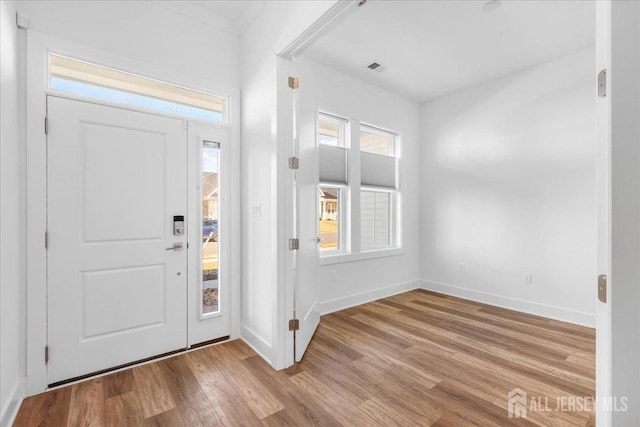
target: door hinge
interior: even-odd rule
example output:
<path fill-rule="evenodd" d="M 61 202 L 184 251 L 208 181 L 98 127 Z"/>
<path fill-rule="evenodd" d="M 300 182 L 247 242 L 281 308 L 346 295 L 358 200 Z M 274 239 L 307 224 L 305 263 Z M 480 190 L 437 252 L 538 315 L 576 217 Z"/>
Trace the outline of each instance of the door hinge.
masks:
<path fill-rule="evenodd" d="M 598 298 L 601 302 L 606 303 L 607 301 L 607 276 L 605 275 L 599 275 L 598 278 Z"/>
<path fill-rule="evenodd" d="M 297 77 L 289 77 L 288 80 L 288 84 L 289 88 L 294 89 L 298 89 L 299 87 L 299 78 Z"/>
<path fill-rule="evenodd" d="M 298 331 L 299 329 L 299 319 L 295 319 L 295 318 L 289 320 L 289 331 Z"/>
<path fill-rule="evenodd" d="M 44 123 L 44 128 L 45 134 L 48 134 L 48 116 L 45 116 Z"/>
<path fill-rule="evenodd" d="M 45 249 L 48 249 L 48 232 L 45 231 L 44 242 Z"/>
<path fill-rule="evenodd" d="M 47 346 L 49 345 L 45 346 L 45 363 L 48 363 L 49 359 L 49 346 Z"/>
<path fill-rule="evenodd" d="M 289 239 L 289 249 L 292 250 L 298 250 L 299 248 L 299 239 L 295 238 L 291 238 L 293 239 Z"/>
<path fill-rule="evenodd" d="M 289 168 L 292 169 L 296 170 L 299 169 L 299 158 L 294 156 L 295 157 L 290 157 L 288 160 Z"/>
<path fill-rule="evenodd" d="M 598 96 L 601 97 L 606 97 L 607 89 L 606 69 L 602 69 L 598 75 L 598 81 L 597 79 L 598 87 Z"/>

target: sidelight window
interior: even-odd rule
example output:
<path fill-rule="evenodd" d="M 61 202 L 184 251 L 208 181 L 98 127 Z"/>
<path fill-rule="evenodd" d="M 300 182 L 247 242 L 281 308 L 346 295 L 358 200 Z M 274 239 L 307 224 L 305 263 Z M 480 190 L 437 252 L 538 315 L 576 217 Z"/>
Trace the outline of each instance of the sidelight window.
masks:
<path fill-rule="evenodd" d="M 219 312 L 219 300 L 220 296 L 219 281 L 219 190 L 220 164 L 220 143 L 204 141 L 202 151 L 202 207 L 202 311 L 203 315 L 211 314 Z"/>

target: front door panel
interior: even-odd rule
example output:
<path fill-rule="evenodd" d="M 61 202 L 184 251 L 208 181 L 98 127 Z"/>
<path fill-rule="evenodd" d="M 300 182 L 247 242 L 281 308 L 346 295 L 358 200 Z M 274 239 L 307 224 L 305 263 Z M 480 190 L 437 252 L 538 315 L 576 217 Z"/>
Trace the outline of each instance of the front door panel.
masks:
<path fill-rule="evenodd" d="M 180 120 L 54 97 L 48 97 L 48 132 L 48 335 L 49 349 L 48 384 L 88 374 L 186 347 L 187 273 L 186 235 L 174 235 L 173 216 L 187 215 L 187 131 Z"/>

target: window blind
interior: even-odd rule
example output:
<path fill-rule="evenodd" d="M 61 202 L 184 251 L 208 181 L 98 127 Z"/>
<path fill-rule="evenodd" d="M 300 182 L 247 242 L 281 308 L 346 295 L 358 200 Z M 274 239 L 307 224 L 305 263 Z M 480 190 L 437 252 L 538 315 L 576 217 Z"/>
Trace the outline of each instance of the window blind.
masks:
<path fill-rule="evenodd" d="M 344 147 L 319 144 L 319 178 L 321 182 L 331 183 L 346 184 L 347 182 L 347 152 Z"/>
<path fill-rule="evenodd" d="M 361 184 L 367 186 L 373 186 L 397 189 L 396 176 L 396 158 L 382 155 L 365 152 L 361 152 Z"/>
<path fill-rule="evenodd" d="M 361 191 L 361 245 L 362 249 L 369 249 L 383 247 L 388 247 L 391 243 L 390 227 L 391 225 L 391 193 L 381 192 Z"/>

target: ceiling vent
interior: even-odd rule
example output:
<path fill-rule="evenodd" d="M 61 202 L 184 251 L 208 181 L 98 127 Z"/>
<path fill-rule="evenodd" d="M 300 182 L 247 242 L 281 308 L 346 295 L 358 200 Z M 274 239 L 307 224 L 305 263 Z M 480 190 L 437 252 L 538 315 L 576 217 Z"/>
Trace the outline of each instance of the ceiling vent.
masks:
<path fill-rule="evenodd" d="M 373 70 L 379 72 L 383 71 L 386 68 L 381 64 L 375 61 L 373 62 L 367 66 L 368 69 Z"/>

